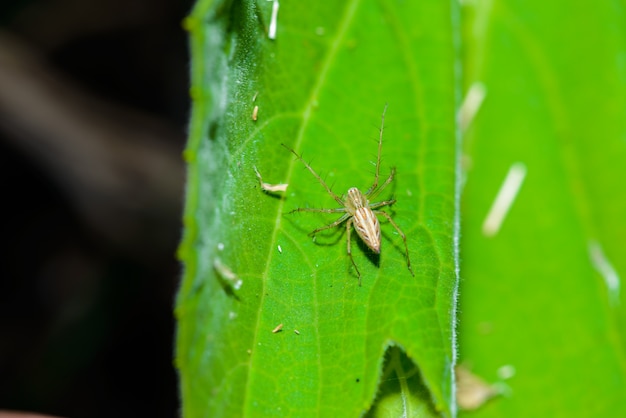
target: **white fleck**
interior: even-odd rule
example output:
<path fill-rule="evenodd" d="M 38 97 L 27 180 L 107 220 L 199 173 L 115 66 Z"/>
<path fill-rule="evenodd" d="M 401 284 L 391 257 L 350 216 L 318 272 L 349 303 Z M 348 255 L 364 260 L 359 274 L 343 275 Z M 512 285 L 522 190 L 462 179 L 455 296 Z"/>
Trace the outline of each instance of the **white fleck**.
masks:
<path fill-rule="evenodd" d="M 406 189 L 406 193 L 408 197 L 409 195 L 409 197 L 412 196 L 412 191 L 410 189 Z"/>
<path fill-rule="evenodd" d="M 279 11 L 279 4 L 278 0 L 274 0 L 273 3 L 272 10 L 271 19 L 268 32 L 268 37 L 273 40 L 276 39 L 277 23 L 278 9 Z"/>
<path fill-rule="evenodd" d="M 527 171 L 525 164 L 518 162 L 511 166 L 503 183 L 497 195 L 483 224 L 482 229 L 483 234 L 490 237 L 494 236 L 498 233 L 503 221 L 511 207 L 518 193 L 526 175 Z"/>
<path fill-rule="evenodd" d="M 281 245 L 279 245 L 277 246 L 279 253 L 283 254 L 282 253 L 282 249 Z"/>
<path fill-rule="evenodd" d="M 516 370 L 514 366 L 509 364 L 501 366 L 497 371 L 497 374 L 500 379 L 505 380 L 509 379 L 515 376 L 516 372 Z"/>
<path fill-rule="evenodd" d="M 231 282 L 233 289 L 238 290 L 241 288 L 243 282 L 229 267 L 223 264 L 219 258 L 214 259 L 214 267 L 220 275 L 223 278 Z"/>
<path fill-rule="evenodd" d="M 294 329 L 294 333 L 297 335 L 300 335 L 300 332 L 296 329 Z"/>
<path fill-rule="evenodd" d="M 217 244 L 217 248 L 219 251 L 223 251 L 224 249 L 224 244 L 220 242 L 220 243 Z"/>
<path fill-rule="evenodd" d="M 288 184 L 278 183 L 280 184 L 272 184 L 263 182 L 262 176 L 255 166 L 254 168 L 257 178 L 258 178 L 261 189 L 268 192 L 284 192 L 287 190 Z"/>
<path fill-rule="evenodd" d="M 258 113 L 259 107 L 257 104 L 256 106 L 254 106 L 252 114 L 252 119 L 253 121 L 257 121 L 258 117 Z"/>
<path fill-rule="evenodd" d="M 601 246 L 597 241 L 589 241 L 588 248 L 591 261 L 594 267 L 603 278 L 608 289 L 610 305 L 613 307 L 619 306 L 620 281 L 620 277 L 605 255 Z"/>
<path fill-rule="evenodd" d="M 256 100 L 259 93 L 258 90 L 257 93 L 256 91 L 253 97 L 252 100 L 253 104 Z"/>
<path fill-rule="evenodd" d="M 281 331 L 283 327 L 283 324 L 281 323 L 275 327 L 272 331 L 272 333 L 277 333 Z"/>
<path fill-rule="evenodd" d="M 479 110 L 486 95 L 486 88 L 484 84 L 480 82 L 474 82 L 471 86 L 460 107 L 458 115 L 458 121 L 461 131 L 465 132 L 475 117 Z"/>
<path fill-rule="evenodd" d="M 237 313 L 233 311 L 230 311 L 229 314 L 229 318 L 230 320 L 234 320 L 237 316 Z"/>

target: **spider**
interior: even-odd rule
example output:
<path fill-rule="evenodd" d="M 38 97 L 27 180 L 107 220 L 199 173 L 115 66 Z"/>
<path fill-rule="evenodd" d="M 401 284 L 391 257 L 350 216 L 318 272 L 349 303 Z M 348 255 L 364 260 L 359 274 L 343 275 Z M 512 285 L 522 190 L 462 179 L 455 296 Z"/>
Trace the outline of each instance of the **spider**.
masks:
<path fill-rule="evenodd" d="M 410 273 L 414 276 L 411 266 L 406 236 L 388 213 L 376 209 L 394 204 L 394 199 L 373 203 L 369 202 L 376 197 L 393 181 L 396 171 L 394 166 L 387 179 L 379 186 L 379 178 L 384 121 L 387 105 L 382 112 L 375 177 L 373 184 L 365 193 L 355 187 L 350 188 L 345 196 L 341 197 L 334 193 L 324 181 L 302 157 L 286 145 L 281 144 L 296 156 L 299 161 L 306 167 L 325 189 L 330 196 L 341 206 L 333 209 L 311 208 L 297 208 L 290 212 L 344 213 L 341 217 L 332 223 L 312 231 L 308 236 L 315 236 L 318 232 L 332 228 L 346 222 L 347 240 L 347 253 L 356 271 L 361 287 L 361 274 L 352 256 L 351 249 L 351 229 L 353 225 L 358 235 L 369 248 L 376 254 L 380 254 L 381 242 L 381 233 L 380 224 L 377 216 L 380 215 L 387 219 L 403 239 L 406 253 L 407 267 Z"/>

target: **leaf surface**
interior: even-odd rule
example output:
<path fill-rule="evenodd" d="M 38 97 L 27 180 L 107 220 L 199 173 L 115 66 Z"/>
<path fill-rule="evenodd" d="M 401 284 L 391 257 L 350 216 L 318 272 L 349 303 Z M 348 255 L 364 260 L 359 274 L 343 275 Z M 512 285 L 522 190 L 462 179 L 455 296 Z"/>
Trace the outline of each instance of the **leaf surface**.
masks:
<path fill-rule="evenodd" d="M 180 373 L 184 416 L 355 416 L 369 411 L 373 416 L 393 412 L 411 384 L 423 388 L 414 403 L 400 403 L 400 411 L 422 411 L 420 416 L 452 415 L 456 277 L 455 272 L 456 139 L 455 116 L 457 84 L 454 70 L 457 58 L 454 40 L 456 5 L 440 2 L 354 1 L 340 2 L 280 2 L 276 40 L 268 39 L 273 3 L 264 1 L 200 2 L 186 22 L 192 37 L 193 108 L 188 150 L 189 171 L 184 238 L 179 254 L 186 270 L 177 301 L 178 330 L 177 363 Z M 347 254 L 345 225 L 322 232 L 313 240 L 306 234 L 337 219 L 338 215 L 287 212 L 299 207 L 334 208 L 338 206 L 321 185 L 281 143 L 297 150 L 340 196 L 353 186 L 366 191 L 373 183 L 381 114 L 387 102 L 380 182 L 396 167 L 398 174 L 377 200 L 397 199 L 397 203 L 385 209 L 406 235 L 415 277 L 408 271 L 402 238 L 382 215 L 382 251 L 378 257 L 352 232 L 352 253 L 362 275 L 360 285 Z M 382 390 L 391 402 L 371 410 L 383 375 L 401 384 Z M 287 193 L 266 193 L 261 190 L 253 167 L 257 168 L 266 183 L 288 183 Z M 251 119 L 254 106 L 258 106 L 258 121 Z M 271 332 L 281 323 L 281 332 Z"/>

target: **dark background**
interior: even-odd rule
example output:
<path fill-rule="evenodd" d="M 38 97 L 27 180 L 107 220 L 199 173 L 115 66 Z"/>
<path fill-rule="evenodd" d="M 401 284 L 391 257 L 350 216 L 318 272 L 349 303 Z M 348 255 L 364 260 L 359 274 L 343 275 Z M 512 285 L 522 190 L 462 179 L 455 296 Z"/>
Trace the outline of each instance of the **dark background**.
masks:
<path fill-rule="evenodd" d="M 181 269 L 174 255 L 180 238 L 184 169 L 181 157 L 189 108 L 187 38 L 180 23 L 191 8 L 191 1 L 157 0 L 3 0 L 0 4 L 0 177 L 2 196 L 0 226 L 0 410 L 25 410 L 70 417 L 177 417 L 178 401 L 173 355 L 174 332 L 173 305 Z"/>

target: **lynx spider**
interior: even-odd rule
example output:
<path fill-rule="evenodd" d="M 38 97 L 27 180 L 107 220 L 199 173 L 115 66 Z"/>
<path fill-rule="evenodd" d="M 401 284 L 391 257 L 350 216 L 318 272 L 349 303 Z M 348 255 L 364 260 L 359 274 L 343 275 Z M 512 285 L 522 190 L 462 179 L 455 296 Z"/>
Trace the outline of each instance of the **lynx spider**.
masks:
<path fill-rule="evenodd" d="M 394 204 L 397 200 L 393 199 L 370 204 L 370 200 L 378 196 L 393 180 L 396 172 L 395 167 L 392 167 L 389 177 L 379 186 L 379 178 L 383 132 L 385 115 L 387 108 L 386 104 L 382 114 L 377 156 L 375 178 L 371 187 L 363 194 L 356 186 L 349 189 L 345 198 L 338 196 L 330 188 L 305 160 L 292 149 L 284 144 L 281 144 L 295 155 L 300 162 L 306 167 L 325 189 L 328 193 L 341 207 L 332 209 L 310 208 L 297 208 L 290 212 L 344 213 L 341 217 L 332 223 L 312 231 L 308 236 L 315 236 L 318 232 L 335 227 L 346 221 L 347 241 L 347 253 L 357 273 L 360 287 L 361 283 L 361 274 L 352 256 L 351 249 L 351 229 L 353 225 L 358 235 L 369 248 L 376 254 L 380 254 L 381 238 L 380 224 L 377 215 L 385 217 L 403 239 L 406 253 L 407 267 L 410 273 L 414 275 L 411 266 L 406 236 L 388 213 L 377 208 Z"/>

